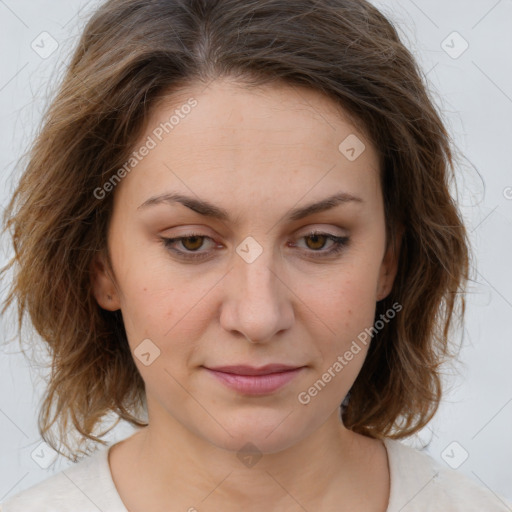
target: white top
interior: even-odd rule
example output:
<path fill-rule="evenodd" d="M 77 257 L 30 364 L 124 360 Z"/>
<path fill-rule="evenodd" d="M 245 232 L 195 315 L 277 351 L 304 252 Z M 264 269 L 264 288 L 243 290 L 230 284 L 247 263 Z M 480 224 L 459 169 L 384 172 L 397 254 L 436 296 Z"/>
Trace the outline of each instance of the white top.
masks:
<path fill-rule="evenodd" d="M 451 512 L 512 512 L 512 504 L 463 474 L 442 465 L 428 455 L 404 444 L 396 440 L 384 439 L 388 455 L 390 474 L 390 498 L 387 512 L 432 512 L 436 511 Z M 121 499 L 114 484 L 108 461 L 109 446 L 102 446 L 87 458 L 53 475 L 39 483 L 17 494 L 0 504 L 0 512 L 128 512 Z"/>

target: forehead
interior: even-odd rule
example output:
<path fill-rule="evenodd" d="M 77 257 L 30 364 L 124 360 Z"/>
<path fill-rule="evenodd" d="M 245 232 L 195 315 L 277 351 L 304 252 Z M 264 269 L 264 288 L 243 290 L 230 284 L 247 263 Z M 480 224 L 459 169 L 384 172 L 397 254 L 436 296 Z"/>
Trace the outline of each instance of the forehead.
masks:
<path fill-rule="evenodd" d="M 193 126 L 192 136 L 197 136 L 198 143 L 202 141 L 201 134 L 210 131 L 207 142 L 215 142 L 214 136 L 218 139 L 228 138 L 233 145 L 240 141 L 246 147 L 255 146 L 261 139 L 271 143 L 271 146 L 297 143 L 322 142 L 329 144 L 339 142 L 340 137 L 351 133 L 359 135 L 361 139 L 367 139 L 363 126 L 330 97 L 310 88 L 286 83 L 282 81 L 252 87 L 227 78 L 222 78 L 206 84 L 196 83 L 179 89 L 161 98 L 152 109 L 147 128 L 148 133 L 155 127 L 169 120 L 169 113 L 183 109 L 192 97 L 197 103 L 190 113 L 180 116 L 179 124 Z M 179 130 L 185 137 L 188 133 L 185 126 Z M 181 123 L 188 118 L 194 119 L 190 122 Z"/>
<path fill-rule="evenodd" d="M 218 80 L 208 84 L 196 84 L 174 92 L 155 104 L 148 119 L 145 132 L 136 145 L 135 150 L 150 140 L 152 148 L 122 182 L 120 188 L 128 188 L 127 194 L 139 205 L 151 195 L 169 190 L 195 194 L 201 197 L 217 197 L 222 204 L 235 203 L 237 197 L 246 199 L 249 194 L 261 206 L 272 203 L 277 196 L 289 196 L 289 202 L 298 202 L 301 196 L 309 195 L 308 200 L 329 195 L 339 190 L 373 200 L 379 185 L 378 157 L 368 138 L 351 122 L 350 118 L 331 98 L 308 88 L 279 83 L 251 88 L 226 80 Z M 349 144 L 357 150 L 356 159 L 348 158 L 343 152 Z"/>

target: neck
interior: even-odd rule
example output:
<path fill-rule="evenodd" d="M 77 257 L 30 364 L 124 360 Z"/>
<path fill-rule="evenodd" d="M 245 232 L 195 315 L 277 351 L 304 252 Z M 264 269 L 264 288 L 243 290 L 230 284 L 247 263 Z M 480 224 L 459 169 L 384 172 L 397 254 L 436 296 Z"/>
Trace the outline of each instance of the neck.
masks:
<path fill-rule="evenodd" d="M 141 510 L 159 510 L 158 504 L 172 504 L 173 509 L 191 511 L 210 510 L 237 511 L 242 508 L 248 510 L 304 510 L 318 510 L 336 503 L 342 498 L 345 505 L 352 499 L 354 504 L 361 506 L 361 496 L 367 494 L 367 484 L 365 470 L 371 462 L 367 459 L 369 442 L 375 451 L 377 441 L 353 433 L 345 428 L 339 418 L 337 409 L 326 422 L 312 434 L 293 446 L 271 453 L 238 453 L 215 446 L 186 429 L 177 421 L 167 416 L 165 421 L 149 421 L 149 426 L 133 435 L 133 466 L 138 489 L 144 489 L 144 493 L 140 495 Z M 129 509 L 137 512 L 137 505 Z"/>

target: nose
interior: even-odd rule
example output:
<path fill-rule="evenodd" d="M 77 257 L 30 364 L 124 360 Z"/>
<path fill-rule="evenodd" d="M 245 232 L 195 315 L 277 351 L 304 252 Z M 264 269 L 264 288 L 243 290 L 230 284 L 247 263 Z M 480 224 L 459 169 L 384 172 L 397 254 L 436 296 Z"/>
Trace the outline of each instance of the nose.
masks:
<path fill-rule="evenodd" d="M 294 322 L 293 299 L 294 295 L 282 272 L 274 271 L 275 266 L 272 261 L 271 251 L 265 251 L 254 261 L 250 263 L 239 257 L 235 256 L 234 267 L 225 278 L 229 281 L 225 283 L 226 297 L 222 304 L 220 319 L 221 326 L 227 331 L 236 332 L 243 336 L 252 343 L 266 343 L 276 340 L 276 335 L 280 332 L 290 328 Z"/>

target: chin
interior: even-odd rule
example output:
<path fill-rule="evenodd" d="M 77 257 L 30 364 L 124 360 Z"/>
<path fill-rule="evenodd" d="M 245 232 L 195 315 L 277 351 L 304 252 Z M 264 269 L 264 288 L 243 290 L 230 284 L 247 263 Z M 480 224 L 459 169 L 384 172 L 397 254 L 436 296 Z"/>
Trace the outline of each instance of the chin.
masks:
<path fill-rule="evenodd" d="M 316 425 L 309 425 L 304 423 L 305 417 L 300 418 L 297 413 L 292 412 L 292 408 L 280 408 L 268 411 L 258 409 L 250 411 L 233 411 L 231 418 L 227 415 L 221 415 L 215 416 L 224 429 L 220 427 L 213 432 L 202 432 L 202 436 L 212 444 L 220 448 L 238 453 L 245 450 L 254 451 L 262 454 L 279 452 L 287 449 L 299 442 L 315 429 Z"/>

